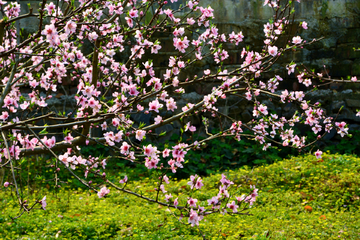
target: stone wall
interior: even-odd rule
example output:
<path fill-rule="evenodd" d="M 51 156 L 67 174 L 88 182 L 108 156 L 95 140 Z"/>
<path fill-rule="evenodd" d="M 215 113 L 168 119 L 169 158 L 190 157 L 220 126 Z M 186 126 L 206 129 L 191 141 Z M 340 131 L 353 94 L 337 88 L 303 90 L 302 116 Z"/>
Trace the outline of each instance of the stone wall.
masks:
<path fill-rule="evenodd" d="M 295 27 L 292 34 L 301 35 L 304 39 L 311 40 L 315 38 L 325 37 L 325 39 L 296 52 L 287 53 L 273 68 L 285 78 L 285 87 L 292 89 L 295 75 L 287 76 L 284 66 L 292 61 L 304 63 L 312 69 L 326 73 L 335 78 L 345 78 L 350 75 L 360 77 L 360 52 L 354 51 L 353 48 L 360 48 L 360 0 L 301 0 L 301 4 L 295 3 L 296 19 L 296 26 L 302 21 L 308 22 L 309 30 L 303 30 Z M 244 43 L 240 46 L 229 50 L 230 59 L 225 62 L 228 67 L 236 67 L 241 63 L 240 54 L 243 47 L 248 46 L 253 50 L 260 51 L 264 41 L 263 26 L 273 15 L 272 9 L 263 6 L 263 0 L 201 0 L 201 5 L 205 6 L 210 5 L 215 9 L 215 22 L 221 32 L 242 31 L 245 36 Z M 340 84 L 331 84 L 327 89 L 321 90 L 315 94 L 311 93 L 307 94 L 307 99 L 321 102 L 329 115 L 335 116 L 340 108 L 344 106 L 338 119 L 348 121 L 353 129 L 360 129 L 360 118 L 355 116 L 355 110 L 360 108 L 360 94 L 357 90 L 360 86 L 353 84 Z M 241 102 L 229 99 L 222 103 L 221 110 L 240 120 L 246 121 L 251 119 L 253 105 L 244 100 Z M 161 76 L 168 63 L 168 56 L 175 54 L 171 39 L 165 34 L 158 36 L 160 41 L 165 43 L 161 53 L 154 59 L 154 63 Z M 200 99 L 212 89 L 208 86 L 201 85 L 195 87 L 191 93 L 184 94 L 181 99 L 175 99 L 180 103 L 185 103 Z M 289 116 L 299 107 L 292 104 L 278 106 L 271 102 L 267 102 L 270 108 L 283 116 Z M 70 96 L 58 94 L 48 103 L 57 109 L 64 111 L 68 107 L 63 104 L 72 101 Z M 21 28 L 25 28 L 25 32 L 35 32 L 38 21 L 35 17 L 30 19 L 21 20 L 20 24 Z M 26 13 L 28 3 L 33 8 L 35 12 L 39 5 L 39 1 L 21 1 L 22 13 Z M 180 123 L 173 125 L 167 125 L 159 131 L 166 130 L 169 136 L 179 129 Z M 200 73 L 205 68 L 209 68 L 211 61 L 204 61 L 195 66 Z M 152 115 L 137 116 L 143 122 L 150 122 Z M 180 0 L 176 3 L 168 3 L 175 8 L 187 1 Z M 200 123 L 200 119 L 194 119 L 195 123 Z M 72 93 L 77 90 L 72 86 Z M 283 40 L 288 36 L 282 36 Z"/>
<path fill-rule="evenodd" d="M 294 53 L 289 53 L 284 57 L 273 67 L 279 71 L 284 70 L 284 64 L 292 61 L 304 63 L 311 68 L 327 72 L 330 76 L 339 78 L 351 75 L 360 75 L 360 51 L 354 51 L 353 48 L 360 48 L 360 0 L 301 0 L 301 4 L 295 2 L 296 24 L 302 21 L 308 22 L 309 30 L 301 30 L 299 27 L 296 33 L 295 27 L 292 34 L 299 34 L 305 39 L 309 41 L 315 38 L 325 37 L 325 39 L 302 50 Z M 231 65 L 238 65 L 241 61 L 240 56 L 240 52 L 246 44 L 255 50 L 260 51 L 264 41 L 263 25 L 272 17 L 273 13 L 272 9 L 268 7 L 263 7 L 263 0 L 201 0 L 201 5 L 206 6 L 210 5 L 214 10 L 215 18 L 214 22 L 218 25 L 220 32 L 243 31 L 245 37 L 243 46 L 230 49 L 229 53 L 230 57 L 226 64 Z M 20 27 L 23 28 L 25 33 L 34 32 L 37 30 L 38 19 L 34 18 L 28 18 L 20 20 Z M 27 13 L 29 4 L 37 13 L 40 1 L 20 1 L 22 13 Z M 168 55 L 174 50 L 171 44 L 167 44 L 162 54 L 165 60 Z M 178 3 L 168 3 L 169 7 L 176 8 L 186 3 L 186 0 L 178 0 Z M 162 58 L 157 58 L 159 66 L 163 65 Z M 323 65 L 327 65 L 325 69 L 321 69 Z M 283 40 L 288 36 L 282 36 Z M 167 41 L 166 36 L 163 40 Z"/>
<path fill-rule="evenodd" d="M 294 53 L 287 54 L 278 64 L 274 66 L 274 69 L 283 69 L 284 64 L 292 61 L 304 63 L 311 68 L 320 70 L 326 64 L 326 70 L 330 76 L 339 78 L 351 75 L 360 75 L 360 52 L 353 51 L 353 48 L 360 48 L 360 0 L 301 0 L 301 4 L 295 3 L 295 14 L 296 23 L 303 21 L 308 22 L 309 30 L 304 30 L 298 29 L 297 34 L 301 35 L 306 40 L 310 41 L 315 38 L 325 37 L 325 39 L 302 50 Z M 268 7 L 262 7 L 263 0 L 206 0 L 201 3 L 204 5 L 210 4 L 215 10 L 215 21 L 220 28 L 222 32 L 237 31 L 242 30 L 245 36 L 245 44 L 251 46 L 256 50 L 260 50 L 264 36 L 262 29 L 264 24 L 272 17 L 273 11 Z M 238 48 L 231 51 L 229 64 L 236 64 L 240 62 Z M 287 35 L 281 38 L 286 39 Z"/>

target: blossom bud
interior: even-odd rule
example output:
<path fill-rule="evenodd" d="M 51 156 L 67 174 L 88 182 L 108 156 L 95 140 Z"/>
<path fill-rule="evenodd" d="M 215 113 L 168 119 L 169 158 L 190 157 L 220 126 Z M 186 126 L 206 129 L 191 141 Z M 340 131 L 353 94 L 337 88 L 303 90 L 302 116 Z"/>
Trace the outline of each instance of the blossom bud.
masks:
<path fill-rule="evenodd" d="M 11 184 L 9 182 L 5 182 L 4 184 L 4 188 L 5 186 L 6 188 Z"/>
<path fill-rule="evenodd" d="M 56 171 L 59 172 L 60 170 L 60 168 L 57 168 Z"/>
<path fill-rule="evenodd" d="M 89 181 L 88 184 L 91 185 L 92 183 L 92 181 Z"/>

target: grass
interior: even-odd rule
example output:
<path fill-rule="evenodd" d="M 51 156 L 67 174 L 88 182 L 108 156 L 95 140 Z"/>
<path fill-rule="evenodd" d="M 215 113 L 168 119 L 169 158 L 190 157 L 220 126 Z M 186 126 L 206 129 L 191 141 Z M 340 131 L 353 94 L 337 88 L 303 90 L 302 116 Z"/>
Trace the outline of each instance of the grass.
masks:
<path fill-rule="evenodd" d="M 83 189 L 63 189 L 56 194 L 49 192 L 46 188 L 34 193 L 29 199 L 41 199 L 46 193 L 48 201 L 47 211 L 36 210 L 15 220 L 10 219 L 19 212 L 14 197 L 14 193 L 7 189 L 0 193 L 0 239 L 155 239 L 202 239 L 200 231 L 209 239 L 360 239 L 360 218 L 359 214 L 360 206 L 360 159 L 349 155 L 332 155 L 326 154 L 319 160 L 310 155 L 288 159 L 269 165 L 252 168 L 244 168 L 226 172 L 227 176 L 239 186 L 236 190 L 239 194 L 249 192 L 249 184 L 255 184 L 260 189 L 257 201 L 250 211 L 251 216 L 211 215 L 206 217 L 200 224 L 199 228 L 193 227 L 179 223 L 178 219 L 168 213 L 166 208 L 140 200 L 112 189 L 108 198 L 100 200 L 95 194 Z M 196 198 L 204 201 L 217 194 L 220 173 L 204 178 L 204 188 L 194 194 Z M 180 204 L 186 202 L 186 194 L 189 190 L 186 180 L 178 181 L 171 179 L 177 183 L 166 189 L 175 196 L 179 196 Z M 150 180 L 145 179 L 145 183 L 136 182 L 130 185 L 149 195 L 153 194 L 153 186 Z"/>

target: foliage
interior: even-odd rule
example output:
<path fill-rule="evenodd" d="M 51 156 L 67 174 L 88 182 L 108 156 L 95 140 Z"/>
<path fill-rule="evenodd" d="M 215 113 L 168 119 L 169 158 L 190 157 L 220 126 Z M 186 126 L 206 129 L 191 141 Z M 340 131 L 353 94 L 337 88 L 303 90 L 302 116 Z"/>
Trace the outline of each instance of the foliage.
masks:
<path fill-rule="evenodd" d="M 237 168 L 247 165 L 248 166 L 253 166 L 272 163 L 280 160 L 285 157 L 287 157 L 290 152 L 296 154 L 296 151 L 291 151 L 291 149 L 280 147 L 273 147 L 266 151 L 262 151 L 262 146 L 248 139 L 244 139 L 241 141 L 237 141 L 234 139 L 229 137 L 227 138 L 222 138 L 213 140 L 202 147 L 201 150 L 190 150 L 187 154 L 191 160 L 184 167 L 183 171 L 181 173 L 185 175 L 178 174 L 177 177 L 186 176 L 195 174 L 204 175 L 208 175 L 220 171 Z"/>
<path fill-rule="evenodd" d="M 316 144 L 319 148 L 321 148 L 320 147 L 324 149 L 324 151 L 329 151 L 333 154 L 337 153 L 342 154 L 351 154 L 355 155 L 360 156 L 360 147 L 359 149 L 360 141 L 360 130 L 349 130 L 349 135 L 343 138 L 337 138 L 328 140 L 324 139 L 323 139 Z M 308 138 L 310 142 L 315 140 L 317 136 L 309 131 L 307 138 Z"/>
<path fill-rule="evenodd" d="M 206 222 L 200 223 L 200 229 L 207 239 L 270 239 L 359 239 L 360 223 L 357 214 L 360 209 L 360 166 L 360 159 L 349 155 L 335 155 L 325 154 L 320 160 L 310 155 L 295 157 L 269 165 L 252 168 L 247 167 L 224 173 L 239 186 L 239 191 L 247 191 L 249 184 L 257 184 L 261 190 L 254 209 L 251 210 L 252 216 L 211 215 L 206 218 Z M 113 190 L 108 198 L 100 199 L 93 192 L 76 189 L 62 190 L 57 194 L 43 190 L 34 192 L 33 199 L 39 199 L 46 193 L 50 203 L 47 211 L 39 210 L 34 211 L 16 220 L 11 220 L 9 216 L 14 216 L 19 210 L 16 204 L 16 198 L 13 192 L 9 200 L 9 190 L 2 191 L 0 197 L 0 207 L 1 211 L 0 224 L 0 235 L 5 239 L 23 238 L 36 239 L 52 238 L 65 239 L 119 239 L 123 238 L 140 239 L 201 239 L 201 235 L 197 230 L 179 223 L 177 219 L 165 211 L 166 207 L 146 202 L 132 196 Z M 211 192 L 216 192 L 218 186 L 213 184 L 214 180 L 220 177 L 218 173 L 204 178 L 204 186 L 207 191 L 197 197 L 206 199 L 211 196 Z M 146 194 L 154 194 L 150 177 L 138 182 L 131 183 Z M 180 192 L 184 198 L 190 190 L 186 180 L 182 180 L 173 185 L 169 192 L 173 193 Z"/>
<path fill-rule="evenodd" d="M 326 147 L 323 149 L 328 150 L 332 153 L 349 154 L 353 154 L 359 156 L 360 156 L 360 132 L 359 130 L 355 130 L 353 131 L 349 131 L 350 135 L 349 137 L 343 138 L 342 138 L 338 144 L 334 144 L 334 141 L 325 141 Z"/>

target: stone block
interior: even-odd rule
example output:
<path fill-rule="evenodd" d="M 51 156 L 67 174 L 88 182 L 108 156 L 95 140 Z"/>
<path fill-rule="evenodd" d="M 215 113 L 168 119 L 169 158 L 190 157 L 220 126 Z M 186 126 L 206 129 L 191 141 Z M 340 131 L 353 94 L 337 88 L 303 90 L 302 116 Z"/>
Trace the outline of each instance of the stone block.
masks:
<path fill-rule="evenodd" d="M 351 69 L 351 75 L 354 76 L 359 76 L 360 74 L 360 59 L 358 59 L 354 61 Z"/>
<path fill-rule="evenodd" d="M 360 109 L 360 100 L 358 99 L 347 99 L 345 100 L 348 107 L 351 107 Z"/>
<path fill-rule="evenodd" d="M 160 53 L 156 56 L 153 56 L 153 62 L 154 66 L 159 67 L 167 68 L 169 63 L 169 56 L 168 54 Z M 165 75 L 165 70 L 161 75 L 159 76 L 163 76 L 164 73 Z"/>
<path fill-rule="evenodd" d="M 348 28 L 344 36 L 340 37 L 337 42 L 338 44 L 349 43 L 357 43 L 359 42 L 360 34 L 360 29 L 358 28 Z"/>
<path fill-rule="evenodd" d="M 39 19 L 36 17 L 29 17 L 20 20 L 20 28 L 24 29 L 24 33 L 27 35 L 28 34 L 35 33 L 38 29 Z M 41 2 L 36 1 L 33 1 L 29 2 L 20 2 L 21 14 L 24 14 L 29 13 L 29 10 L 28 3 L 32 9 L 34 14 L 38 14 L 39 4 Z M 45 23 L 49 22 L 48 21 L 47 19 Z"/>
<path fill-rule="evenodd" d="M 170 39 L 162 39 L 162 49 L 159 51 L 164 52 L 171 52 L 175 51 L 175 49 L 173 45 L 173 40 L 169 38 Z"/>
<path fill-rule="evenodd" d="M 253 117 L 251 113 L 250 112 L 246 110 L 247 111 L 244 111 L 241 115 L 242 121 L 245 123 L 249 122 Z"/>
<path fill-rule="evenodd" d="M 335 101 L 331 104 L 330 108 L 331 106 L 331 111 L 332 113 L 336 113 L 343 107 L 345 107 L 345 102 L 343 101 Z"/>
<path fill-rule="evenodd" d="M 336 115 L 338 114 L 333 114 L 330 116 L 335 117 L 337 116 L 337 121 L 345 121 L 345 122 L 350 120 L 359 122 L 360 118 L 356 117 L 356 115 L 353 111 L 346 107 L 345 108 L 344 107 L 338 116 Z"/>
<path fill-rule="evenodd" d="M 328 132 L 324 137 L 323 139 L 326 140 L 331 140 L 337 133 L 336 129 L 332 129 L 329 134 Z"/>
<path fill-rule="evenodd" d="M 306 45 L 306 49 L 311 50 L 322 49 L 324 48 L 324 44 L 323 41 L 319 41 L 315 42 L 307 46 Z"/>
<path fill-rule="evenodd" d="M 330 76 L 337 77 L 343 77 L 347 76 L 351 74 L 352 64 L 353 62 L 349 60 L 347 60 L 340 62 L 340 63 L 333 66 L 330 72 Z"/>
<path fill-rule="evenodd" d="M 240 63 L 240 53 L 236 51 L 230 51 L 228 53 L 229 55 L 228 60 L 227 58 L 224 62 L 225 65 L 231 65 L 235 64 Z"/>
<path fill-rule="evenodd" d="M 336 59 L 340 60 L 351 59 L 356 59 L 360 58 L 360 52 L 356 51 L 354 51 L 354 48 L 356 48 L 360 47 L 360 44 L 358 43 L 356 44 L 342 44 L 338 45 L 335 51 L 335 55 Z"/>
<path fill-rule="evenodd" d="M 313 50 L 311 51 L 308 57 L 309 58 L 313 60 L 315 59 L 328 58 L 333 58 L 335 55 L 335 49 L 332 48 L 328 49 L 327 49 L 323 48 L 325 49 Z"/>

